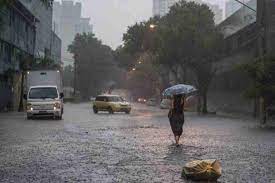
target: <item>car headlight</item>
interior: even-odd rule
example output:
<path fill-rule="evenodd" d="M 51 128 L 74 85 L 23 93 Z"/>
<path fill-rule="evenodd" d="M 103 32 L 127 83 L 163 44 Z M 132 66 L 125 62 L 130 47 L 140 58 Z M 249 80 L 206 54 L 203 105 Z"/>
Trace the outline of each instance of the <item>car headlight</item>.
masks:
<path fill-rule="evenodd" d="M 27 110 L 33 110 L 32 104 L 31 103 L 27 103 Z"/>
<path fill-rule="evenodd" d="M 58 102 L 57 101 L 54 105 L 54 109 L 60 109 L 61 108 L 61 104 Z"/>

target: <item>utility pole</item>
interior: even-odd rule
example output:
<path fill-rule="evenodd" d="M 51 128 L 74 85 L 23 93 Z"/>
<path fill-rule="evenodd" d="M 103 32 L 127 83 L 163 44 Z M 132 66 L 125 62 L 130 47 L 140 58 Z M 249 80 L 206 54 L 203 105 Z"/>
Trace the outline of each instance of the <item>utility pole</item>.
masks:
<path fill-rule="evenodd" d="M 264 57 L 268 54 L 267 51 L 267 42 L 266 21 L 266 10 L 267 12 L 266 0 L 258 0 L 257 2 L 257 6 L 259 9 L 258 13 L 257 14 L 257 22 L 259 34 L 258 39 L 258 57 L 261 59 L 265 59 Z M 263 124 L 265 124 L 267 119 L 266 102 L 267 102 L 265 97 L 264 96 L 260 96 L 259 102 L 260 106 L 259 105 L 260 111 L 260 122 Z M 264 64 L 264 61 L 263 62 Z"/>
<path fill-rule="evenodd" d="M 74 87 L 74 93 L 73 91 L 74 98 L 76 95 L 76 58 L 74 61 L 74 85 L 73 83 Z"/>
<path fill-rule="evenodd" d="M 74 56 L 74 69 L 73 67 L 74 73 L 74 84 L 73 82 L 74 88 L 74 92 L 73 93 L 74 97 L 76 97 L 76 93 L 77 85 L 76 87 L 77 77 L 77 62 L 76 64 L 78 56 L 76 53 Z"/>

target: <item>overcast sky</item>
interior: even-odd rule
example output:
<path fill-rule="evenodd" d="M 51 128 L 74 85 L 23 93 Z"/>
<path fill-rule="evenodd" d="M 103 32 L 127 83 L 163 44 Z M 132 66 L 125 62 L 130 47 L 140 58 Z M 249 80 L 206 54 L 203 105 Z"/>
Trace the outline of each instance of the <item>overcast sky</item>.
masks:
<path fill-rule="evenodd" d="M 98 38 L 102 40 L 106 44 L 110 46 L 115 49 L 118 45 L 122 43 L 122 34 L 126 31 L 128 26 L 134 24 L 135 22 L 139 22 L 147 19 L 152 16 L 152 0 L 75 0 L 82 2 L 83 8 L 82 12 L 83 16 L 91 18 L 91 22 L 94 27 L 94 32 Z M 208 2 L 218 4 L 222 6 L 225 0 L 207 0 Z"/>

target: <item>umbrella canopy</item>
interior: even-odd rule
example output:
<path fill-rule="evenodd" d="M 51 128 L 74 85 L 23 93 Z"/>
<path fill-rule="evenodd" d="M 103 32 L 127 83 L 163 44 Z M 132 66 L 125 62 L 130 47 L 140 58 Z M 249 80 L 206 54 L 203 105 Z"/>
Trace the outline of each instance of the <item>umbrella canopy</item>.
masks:
<path fill-rule="evenodd" d="M 183 94 L 187 95 L 185 94 L 189 94 L 197 91 L 198 90 L 194 87 L 190 85 L 180 84 L 178 85 L 176 85 L 166 89 L 163 93 L 164 96 L 170 96 Z"/>

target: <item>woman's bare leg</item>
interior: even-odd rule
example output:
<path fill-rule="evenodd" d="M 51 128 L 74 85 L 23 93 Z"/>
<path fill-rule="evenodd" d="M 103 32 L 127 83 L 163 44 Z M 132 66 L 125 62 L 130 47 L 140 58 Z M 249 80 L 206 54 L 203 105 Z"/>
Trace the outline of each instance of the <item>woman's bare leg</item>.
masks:
<path fill-rule="evenodd" d="M 179 145 L 179 142 L 180 136 L 175 136 L 176 145 Z"/>

